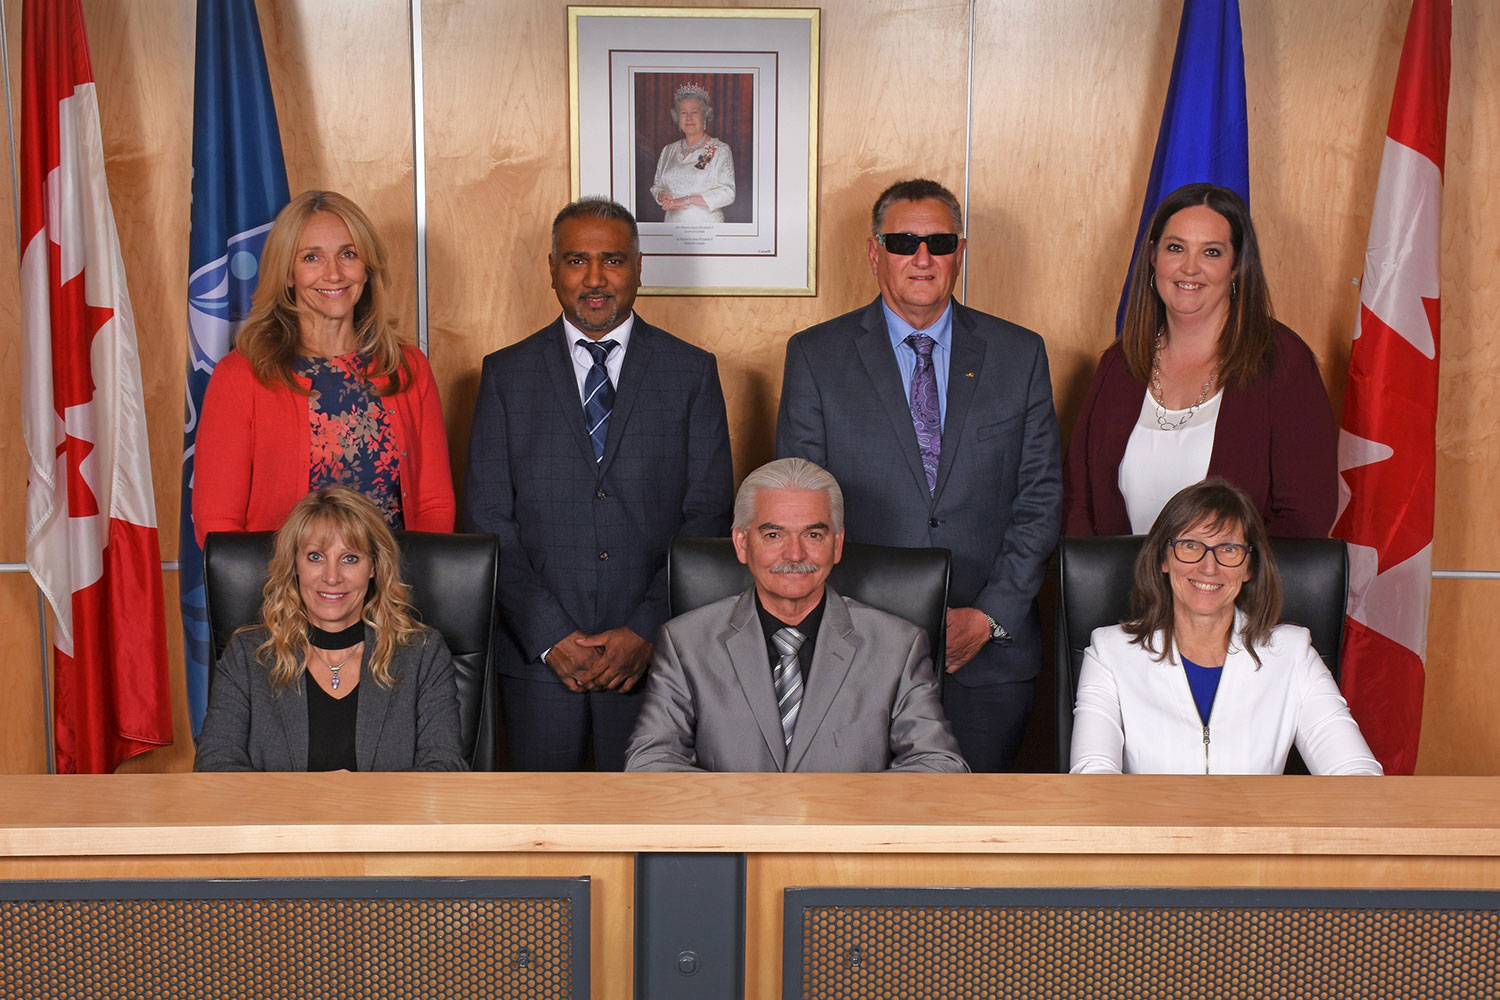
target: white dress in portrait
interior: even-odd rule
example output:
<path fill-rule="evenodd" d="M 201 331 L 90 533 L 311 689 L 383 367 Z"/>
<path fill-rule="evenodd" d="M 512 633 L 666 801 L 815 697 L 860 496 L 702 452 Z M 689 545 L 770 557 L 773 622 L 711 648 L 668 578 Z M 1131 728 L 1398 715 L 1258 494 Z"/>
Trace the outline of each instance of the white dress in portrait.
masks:
<path fill-rule="evenodd" d="M 708 207 L 704 208 L 695 204 L 665 213 L 665 221 L 669 223 L 714 224 L 723 222 L 723 208 L 733 203 L 736 197 L 733 158 L 729 145 L 718 138 L 711 138 L 696 149 L 686 150 L 684 140 L 679 140 L 665 146 L 659 159 L 651 191 L 653 197 L 659 201 L 665 193 L 680 199 L 696 194 L 702 196 Z"/>

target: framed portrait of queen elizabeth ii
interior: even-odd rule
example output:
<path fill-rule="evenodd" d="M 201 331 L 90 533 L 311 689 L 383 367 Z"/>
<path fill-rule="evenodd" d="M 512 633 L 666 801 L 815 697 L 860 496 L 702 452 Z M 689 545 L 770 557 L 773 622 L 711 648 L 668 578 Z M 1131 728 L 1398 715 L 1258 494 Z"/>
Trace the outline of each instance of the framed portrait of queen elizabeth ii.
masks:
<path fill-rule="evenodd" d="M 808 295 L 815 294 L 817 103 L 819 10 L 777 9 L 569 7 L 572 196 L 603 194 L 631 208 L 639 224 L 643 256 L 641 294 Z"/>

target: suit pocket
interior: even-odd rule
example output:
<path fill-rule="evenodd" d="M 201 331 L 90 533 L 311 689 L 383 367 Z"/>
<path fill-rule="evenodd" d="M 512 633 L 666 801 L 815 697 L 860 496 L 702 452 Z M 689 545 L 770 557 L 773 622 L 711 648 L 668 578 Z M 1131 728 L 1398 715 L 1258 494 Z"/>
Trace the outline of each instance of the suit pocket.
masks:
<path fill-rule="evenodd" d="M 1018 424 L 1024 415 L 1018 414 L 1007 419 L 979 427 L 976 431 L 977 439 L 983 441 L 1002 435 L 1015 433 Z"/>

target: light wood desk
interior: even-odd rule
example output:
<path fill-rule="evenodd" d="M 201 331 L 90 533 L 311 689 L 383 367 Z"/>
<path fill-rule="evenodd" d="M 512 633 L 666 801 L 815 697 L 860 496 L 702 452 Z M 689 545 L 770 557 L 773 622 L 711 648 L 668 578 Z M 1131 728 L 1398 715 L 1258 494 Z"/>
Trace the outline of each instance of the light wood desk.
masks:
<path fill-rule="evenodd" d="M 934 775 L 250 774 L 244 775 L 0 776 L 0 879 L 325 876 L 590 876 L 593 996 L 621 1000 L 631 996 L 636 852 L 745 854 L 747 997 L 778 996 L 781 955 L 782 890 L 789 886 L 1145 886 L 1500 889 L 1500 778 L 1139 777 Z"/>

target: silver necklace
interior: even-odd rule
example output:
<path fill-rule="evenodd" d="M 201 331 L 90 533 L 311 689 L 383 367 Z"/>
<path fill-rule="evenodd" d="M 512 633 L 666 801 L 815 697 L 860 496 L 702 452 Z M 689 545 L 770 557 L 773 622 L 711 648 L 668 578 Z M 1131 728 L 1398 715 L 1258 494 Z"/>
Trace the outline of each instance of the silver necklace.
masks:
<path fill-rule="evenodd" d="M 1166 417 L 1166 410 L 1161 382 L 1160 354 L 1164 343 L 1164 335 L 1159 332 L 1153 344 L 1151 387 L 1158 424 L 1162 430 L 1170 431 L 1181 427 L 1191 420 L 1208 398 L 1215 381 L 1220 364 L 1219 359 L 1214 362 L 1207 380 L 1200 391 L 1199 397 L 1184 416 L 1175 421 L 1169 421 Z"/>
<path fill-rule="evenodd" d="M 331 662 L 319 647 L 310 646 L 316 653 L 318 657 L 331 672 L 331 688 L 336 691 L 340 685 L 340 670 L 354 655 L 352 651 L 345 656 L 343 660 L 336 663 Z"/>
<path fill-rule="evenodd" d="M 701 139 L 696 143 L 692 145 L 688 145 L 685 139 L 682 142 L 682 155 L 684 158 L 689 154 L 698 150 L 709 140 L 710 137 L 706 132 Z"/>

